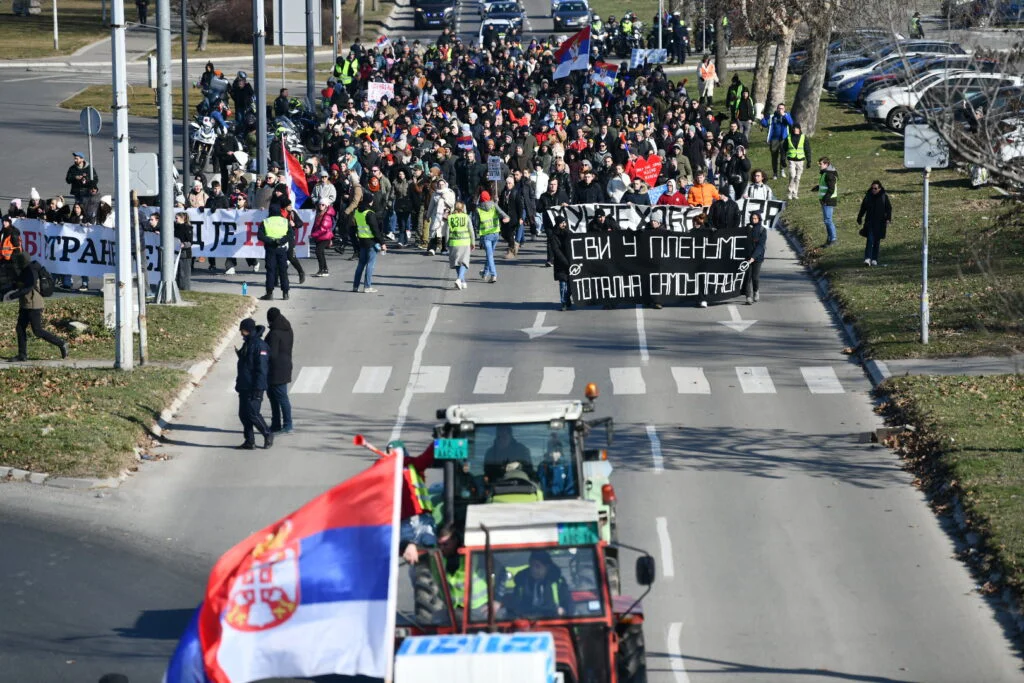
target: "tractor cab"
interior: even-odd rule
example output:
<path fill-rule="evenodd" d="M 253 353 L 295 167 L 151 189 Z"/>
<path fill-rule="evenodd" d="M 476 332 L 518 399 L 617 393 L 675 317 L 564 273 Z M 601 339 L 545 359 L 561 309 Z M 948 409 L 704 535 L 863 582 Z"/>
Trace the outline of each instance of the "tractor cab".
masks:
<path fill-rule="evenodd" d="M 589 421 L 584 416 L 593 411 L 598 392 L 596 385 L 588 384 L 585 401 L 575 400 L 469 404 L 457 404 L 437 411 L 437 417 L 444 422 L 435 428 L 435 466 L 444 469 L 443 484 L 431 487 L 437 521 L 452 524 L 461 531 L 465 525 L 468 506 L 492 503 L 508 504 L 560 500 L 591 500 L 597 505 L 599 512 L 599 536 L 608 543 L 615 538 L 615 493 L 610 481 L 612 469 L 605 449 L 587 449 L 585 440 L 595 427 L 604 426 L 607 446 L 612 442 L 613 424 L 610 417 Z"/>

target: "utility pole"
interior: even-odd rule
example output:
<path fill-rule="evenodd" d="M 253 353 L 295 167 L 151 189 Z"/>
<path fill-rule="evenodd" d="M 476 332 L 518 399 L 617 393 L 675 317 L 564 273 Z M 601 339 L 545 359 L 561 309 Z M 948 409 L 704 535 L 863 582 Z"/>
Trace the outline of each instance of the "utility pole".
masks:
<path fill-rule="evenodd" d="M 54 50 L 59 51 L 59 41 L 58 18 L 57 0 L 53 0 L 53 30 Z"/>
<path fill-rule="evenodd" d="M 114 95 L 114 207 L 116 238 L 116 281 L 115 367 L 124 370 L 131 370 L 134 366 L 133 350 L 132 301 L 131 234 L 129 196 L 129 152 L 128 119 L 124 0 L 111 0 L 112 83 Z"/>
<path fill-rule="evenodd" d="M 266 95 L 265 55 L 265 10 L 263 0 L 253 0 L 253 23 L 254 71 L 256 75 L 257 131 L 257 172 L 263 178 L 267 172 L 268 163 Z M 283 6 L 282 11 L 278 16 L 278 23 L 283 23 Z M 283 41 L 283 30 L 279 30 L 279 34 Z"/>
<path fill-rule="evenodd" d="M 922 285 L 920 301 L 920 343 L 927 345 L 929 341 L 930 309 L 928 285 L 929 239 L 929 184 L 931 167 L 925 167 L 923 171 L 923 211 L 922 234 Z"/>
<path fill-rule="evenodd" d="M 332 0 L 332 13 L 331 17 L 332 21 L 332 68 L 338 57 L 340 36 L 339 25 L 341 14 L 341 0 Z"/>
<path fill-rule="evenodd" d="M 183 191 L 188 188 L 191 176 L 190 161 L 190 129 L 189 125 L 190 111 L 189 94 L 190 86 L 188 78 L 188 55 L 187 0 L 181 0 L 180 8 L 181 54 L 182 121 L 182 177 Z"/>
<path fill-rule="evenodd" d="M 305 0 L 306 15 L 305 19 L 306 35 L 306 95 L 308 104 L 311 112 L 315 111 L 315 99 L 314 95 L 316 82 L 315 71 L 313 5 L 313 0 Z"/>
<path fill-rule="evenodd" d="M 663 17 L 664 15 L 663 0 L 659 0 L 658 17 L 658 48 L 660 51 L 663 47 L 662 43 L 663 41 L 662 37 L 663 31 Z"/>
<path fill-rule="evenodd" d="M 158 85 L 157 96 L 159 116 L 159 161 L 161 264 L 161 280 L 157 295 L 157 304 L 181 304 L 181 298 L 177 288 L 174 266 L 174 185 L 173 178 L 174 172 L 173 117 L 172 110 L 170 69 L 171 65 L 170 48 L 171 30 L 170 23 L 170 0 L 157 0 L 157 39 Z M 139 282 L 140 287 L 146 286 L 144 282 Z"/>

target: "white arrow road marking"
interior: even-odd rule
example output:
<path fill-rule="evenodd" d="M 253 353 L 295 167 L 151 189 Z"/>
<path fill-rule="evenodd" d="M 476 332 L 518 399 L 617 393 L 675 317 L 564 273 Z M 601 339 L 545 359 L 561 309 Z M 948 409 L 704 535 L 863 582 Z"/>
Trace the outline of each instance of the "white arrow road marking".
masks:
<path fill-rule="evenodd" d="M 670 663 L 676 683 L 689 683 L 689 678 L 685 668 L 685 663 L 682 655 L 680 643 L 682 632 L 682 622 L 674 622 L 669 625 L 667 640 L 667 649 L 670 656 Z"/>
<path fill-rule="evenodd" d="M 533 326 L 528 328 L 521 328 L 522 332 L 526 333 L 531 340 L 545 335 L 557 329 L 557 326 L 544 326 L 545 312 L 537 312 Z"/>
<path fill-rule="evenodd" d="M 731 321 L 717 321 L 721 324 L 741 333 L 757 322 L 757 320 L 743 320 L 736 305 L 728 305 Z"/>

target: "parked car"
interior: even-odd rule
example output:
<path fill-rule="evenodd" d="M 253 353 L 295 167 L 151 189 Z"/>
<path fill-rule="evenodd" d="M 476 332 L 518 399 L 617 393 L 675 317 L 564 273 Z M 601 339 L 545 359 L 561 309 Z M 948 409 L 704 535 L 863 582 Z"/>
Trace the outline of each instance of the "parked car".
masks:
<path fill-rule="evenodd" d="M 908 54 L 912 53 L 925 54 L 966 54 L 966 52 L 959 44 L 946 41 L 914 40 L 903 40 L 883 46 L 878 47 L 872 52 L 880 59 L 896 53 Z M 826 79 L 830 79 L 835 73 L 846 68 L 845 60 L 838 60 L 826 66 Z"/>
<path fill-rule="evenodd" d="M 979 59 L 972 55 L 944 55 L 940 56 L 930 55 L 926 59 L 910 65 L 909 69 L 902 70 L 896 69 L 884 74 L 874 75 L 865 78 L 864 83 L 856 97 L 856 108 L 864 110 L 866 100 L 872 93 L 884 88 L 907 84 L 926 72 L 936 70 L 974 70 L 986 73 L 994 73 L 999 64 L 993 60 Z"/>
<path fill-rule="evenodd" d="M 903 35 L 893 33 L 885 29 L 867 28 L 860 28 L 838 35 L 829 45 L 827 49 L 827 55 L 831 57 L 844 54 L 849 55 L 858 53 L 868 45 L 881 41 L 890 41 L 894 39 L 902 39 Z M 795 74 L 801 74 L 806 70 L 807 62 L 809 55 L 806 44 L 795 46 L 790 56 L 789 63 L 789 71 Z"/>

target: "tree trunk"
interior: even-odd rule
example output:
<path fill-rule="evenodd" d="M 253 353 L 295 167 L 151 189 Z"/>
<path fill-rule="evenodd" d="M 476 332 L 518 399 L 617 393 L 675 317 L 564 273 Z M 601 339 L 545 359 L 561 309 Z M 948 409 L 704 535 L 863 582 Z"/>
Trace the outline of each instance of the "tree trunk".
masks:
<path fill-rule="evenodd" d="M 751 99 L 752 99 L 759 114 L 765 103 L 765 98 L 769 88 L 769 72 L 771 65 L 771 55 L 776 43 L 772 41 L 762 41 L 757 44 L 757 48 Z"/>
<path fill-rule="evenodd" d="M 791 27 L 784 27 L 782 37 L 778 42 L 767 100 L 772 109 L 780 103 L 785 103 L 785 91 L 788 73 L 788 61 L 791 53 L 795 33 L 795 29 Z"/>
<path fill-rule="evenodd" d="M 715 69 L 721 85 L 723 89 L 728 87 L 727 44 L 726 37 L 726 33 L 722 26 L 722 19 L 718 12 L 715 13 L 715 45 L 716 49 L 715 58 Z"/>
<path fill-rule="evenodd" d="M 206 51 L 209 32 L 209 22 L 204 20 L 200 25 L 200 35 L 197 49 L 200 51 Z"/>
<path fill-rule="evenodd" d="M 830 38 L 829 32 L 818 29 L 812 26 L 807 71 L 803 74 L 799 83 L 792 110 L 792 117 L 795 122 L 801 124 L 803 133 L 813 137 L 815 133 L 822 89 L 825 80 L 827 49 Z"/>

